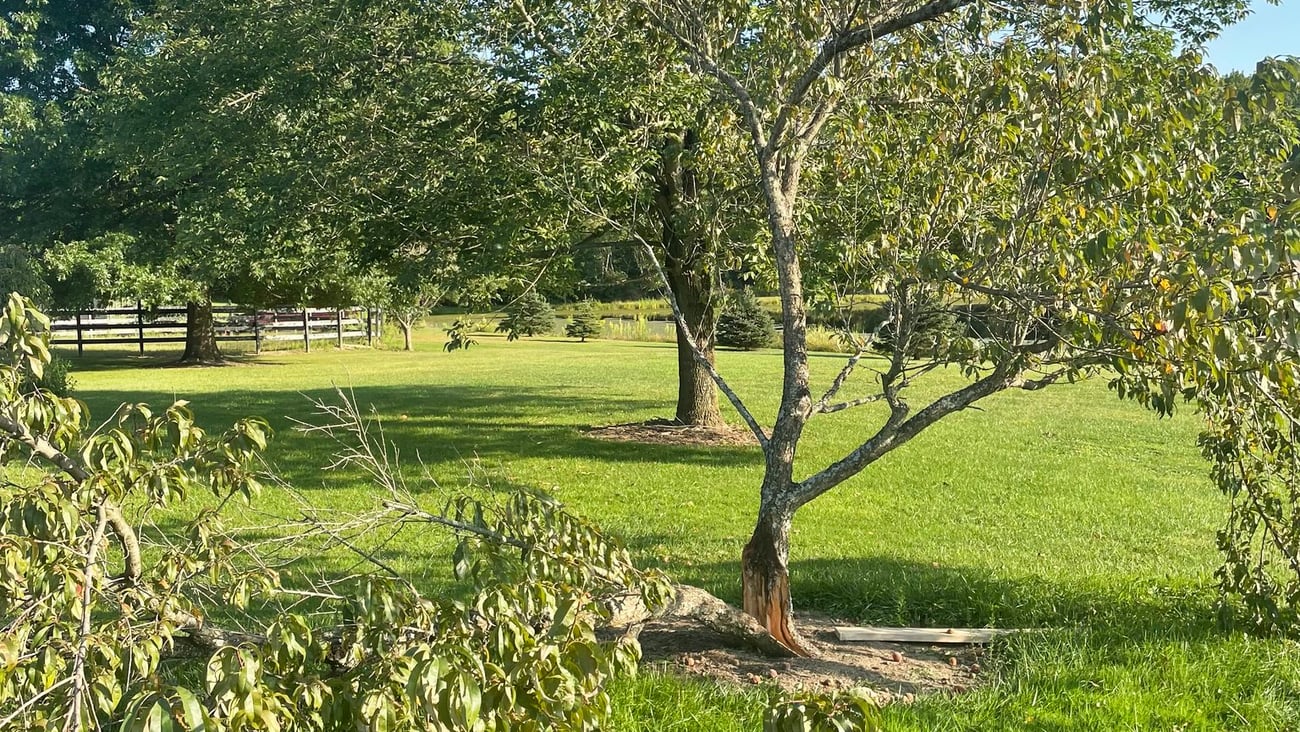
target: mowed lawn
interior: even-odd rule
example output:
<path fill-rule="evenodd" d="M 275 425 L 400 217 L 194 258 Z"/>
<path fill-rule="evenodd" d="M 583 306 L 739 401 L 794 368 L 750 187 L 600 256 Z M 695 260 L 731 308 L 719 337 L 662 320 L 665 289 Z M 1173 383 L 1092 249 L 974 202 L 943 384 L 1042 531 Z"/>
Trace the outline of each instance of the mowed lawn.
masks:
<path fill-rule="evenodd" d="M 1094 382 L 1033 393 L 1006 393 L 945 421 L 797 514 L 792 546 L 792 582 L 796 608 L 816 609 L 855 623 L 1045 628 L 992 648 L 984 685 L 962 696 L 928 698 L 884 711 L 888 729 L 1184 730 L 1300 728 L 1300 650 L 1290 641 L 1256 639 L 1219 627 L 1214 610 L 1215 535 L 1226 509 L 1196 449 L 1197 416 L 1160 420 Z M 397 442 L 414 483 L 434 507 L 474 469 L 550 492 L 626 541 L 640 561 L 734 601 L 738 600 L 738 558 L 753 521 L 762 466 L 758 447 L 709 449 L 611 443 L 586 437 L 584 428 L 672 415 L 676 356 L 667 344 L 536 339 L 512 343 L 488 336 L 468 352 L 443 354 L 436 329 L 421 331 L 416 352 L 359 349 L 269 353 L 226 368 L 158 368 L 156 360 L 89 355 L 75 374 L 78 393 L 101 418 L 121 401 L 191 400 L 202 424 L 217 429 L 246 414 L 266 417 L 278 431 L 269 454 L 283 476 L 319 507 L 364 510 L 378 497 L 352 476 L 326 473 L 330 445 L 293 431 L 289 417 L 306 418 L 310 402 L 341 386 L 384 418 L 388 437 Z M 760 727 L 765 692 L 729 690 L 654 673 L 617 683 L 614 730 L 752 730 Z M 817 469 L 850 449 L 882 419 L 881 409 L 865 407 L 814 419 L 799 452 L 801 474 Z M 719 366 L 763 420 L 775 412 L 781 354 L 720 352 Z M 386 551 L 389 559 L 419 580 L 434 582 L 446 575 L 448 543 L 423 534 L 400 535 Z M 939 373 L 917 386 L 913 404 L 961 382 L 956 373 Z M 824 388 L 842 363 L 842 356 L 813 357 L 815 387 Z M 293 500 L 270 489 L 257 504 L 273 512 L 290 513 Z M 419 481 L 421 463 L 440 485 Z"/>

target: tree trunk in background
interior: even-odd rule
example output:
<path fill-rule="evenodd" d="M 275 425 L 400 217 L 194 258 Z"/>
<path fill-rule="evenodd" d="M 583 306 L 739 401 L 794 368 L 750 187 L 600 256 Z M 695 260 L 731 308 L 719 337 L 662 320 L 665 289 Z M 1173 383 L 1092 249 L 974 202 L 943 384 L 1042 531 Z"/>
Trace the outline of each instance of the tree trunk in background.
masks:
<path fill-rule="evenodd" d="M 674 296 L 691 331 L 685 332 L 677 326 L 678 392 L 675 419 L 680 425 L 719 426 L 724 423 L 719 407 L 717 388 L 709 372 L 696 360 L 692 341 L 712 364 L 715 354 L 716 309 L 712 300 L 714 294 L 710 282 L 704 280 L 704 286 L 700 287 L 698 272 L 674 272 L 670 266 L 669 277 Z"/>
<path fill-rule="evenodd" d="M 404 351 L 413 351 L 413 328 L 414 322 L 400 319 L 399 318 L 398 323 L 403 335 L 404 347 Z"/>
<path fill-rule="evenodd" d="M 206 364 L 219 364 L 225 361 L 217 343 L 213 310 L 211 299 L 187 302 L 187 316 L 185 349 L 180 359 L 181 363 Z"/>
<path fill-rule="evenodd" d="M 689 164 L 683 164 L 683 155 L 698 146 L 698 138 L 692 130 L 684 130 L 666 146 L 660 158 L 659 180 L 655 198 L 655 209 L 659 218 L 664 264 L 669 286 L 690 332 L 677 328 L 678 376 L 678 397 L 674 419 L 679 424 L 699 426 L 721 426 L 725 423 L 720 412 L 717 389 L 708 371 L 696 360 L 692 343 L 713 363 L 716 333 L 716 267 L 713 243 L 692 220 L 692 211 L 684 210 L 696 201 L 698 194 L 695 172 Z"/>

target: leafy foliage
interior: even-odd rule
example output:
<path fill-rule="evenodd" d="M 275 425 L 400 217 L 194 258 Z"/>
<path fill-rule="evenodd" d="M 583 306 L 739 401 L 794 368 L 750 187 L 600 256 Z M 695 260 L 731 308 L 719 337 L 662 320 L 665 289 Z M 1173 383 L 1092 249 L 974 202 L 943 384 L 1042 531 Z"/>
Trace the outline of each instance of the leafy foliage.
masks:
<path fill-rule="evenodd" d="M 445 331 L 449 340 L 443 345 L 443 350 L 450 353 L 459 350 L 467 350 L 478 342 L 470 336 L 475 330 L 475 324 L 466 318 L 457 318 Z"/>
<path fill-rule="evenodd" d="M 124 405 L 102 430 L 88 431 L 89 414 L 79 401 L 19 386 L 43 374 L 48 362 L 48 320 L 18 295 L 11 296 L 0 321 L 5 364 L 0 370 L 0 458 L 30 460 L 36 469 L 13 473 L 0 489 L 0 619 L 0 727 L 93 729 L 120 722 L 122 730 L 168 729 L 596 729 L 609 707 L 603 684 L 612 674 L 632 670 L 639 654 L 634 640 L 598 641 L 593 627 L 629 594 L 656 608 L 668 597 L 663 576 L 635 569 L 625 549 L 545 496 L 521 490 L 479 498 L 461 494 L 439 514 L 422 509 L 405 487 L 392 455 L 355 407 L 318 404 L 323 423 L 303 428 L 337 440 L 336 466 L 364 469 L 388 497 L 375 512 L 343 519 L 307 510 L 283 539 L 249 543 L 221 521 L 231 498 L 254 499 L 268 479 L 257 460 L 269 437 L 265 423 L 246 419 L 219 437 L 205 433 L 182 401 L 159 413 L 144 405 Z M 374 528 L 392 529 L 440 526 L 461 537 L 451 561 L 467 592 L 463 601 L 427 598 L 360 545 Z M 273 569 L 342 543 L 373 570 L 345 578 L 309 579 Z M 179 534 L 166 532 L 150 518 L 195 491 L 211 492 L 216 501 L 196 511 Z M 178 654 L 202 665 L 201 681 L 177 658 Z"/>
<path fill-rule="evenodd" d="M 717 340 L 719 345 L 747 350 L 752 350 L 770 346 L 776 339 L 775 327 L 772 317 L 762 306 L 750 290 L 741 290 L 731 295 L 718 319 L 717 328 Z"/>
<path fill-rule="evenodd" d="M 529 337 L 551 333 L 555 327 L 555 316 L 554 311 L 542 295 L 534 290 L 529 290 L 507 306 L 505 316 L 497 326 L 496 331 L 507 333 L 508 340 L 512 341 L 522 337 Z"/>
<path fill-rule="evenodd" d="M 603 331 L 603 322 L 598 311 L 596 302 L 589 299 L 579 303 L 571 319 L 565 326 L 565 335 L 570 338 L 577 338 L 583 343 L 588 337 L 599 338 Z"/>
<path fill-rule="evenodd" d="M 851 691 L 822 696 L 795 694 L 779 700 L 768 709 L 764 719 L 763 732 L 873 732 L 881 728 L 874 702 Z"/>
<path fill-rule="evenodd" d="M 11 293 L 28 293 L 30 298 L 39 305 L 48 306 L 51 295 L 49 286 L 45 278 L 44 269 L 36 258 L 32 257 L 23 247 L 15 244 L 0 245 L 0 295 L 7 299 Z"/>

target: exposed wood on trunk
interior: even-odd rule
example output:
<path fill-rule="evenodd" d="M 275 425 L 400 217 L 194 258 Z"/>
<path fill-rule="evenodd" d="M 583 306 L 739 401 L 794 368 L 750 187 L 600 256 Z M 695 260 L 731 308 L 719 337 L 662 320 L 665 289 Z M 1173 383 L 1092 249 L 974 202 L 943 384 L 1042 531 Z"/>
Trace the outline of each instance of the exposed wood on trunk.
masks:
<path fill-rule="evenodd" d="M 788 539 L 791 515 L 782 510 L 769 514 L 761 514 L 753 534 L 742 554 L 742 587 L 744 611 L 780 643 L 793 654 L 806 657 L 814 655 L 812 648 L 794 629 L 788 570 Z"/>

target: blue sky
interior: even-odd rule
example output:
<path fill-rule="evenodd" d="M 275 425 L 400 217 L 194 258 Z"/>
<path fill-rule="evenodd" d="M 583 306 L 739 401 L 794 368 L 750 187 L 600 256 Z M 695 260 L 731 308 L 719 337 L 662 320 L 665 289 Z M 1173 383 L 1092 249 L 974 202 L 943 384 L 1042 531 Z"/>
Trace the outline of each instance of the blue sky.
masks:
<path fill-rule="evenodd" d="M 1253 0 L 1252 5 L 1254 13 L 1245 20 L 1225 30 L 1222 35 L 1208 45 L 1206 57 L 1221 73 L 1233 70 L 1252 72 L 1257 61 L 1266 56 L 1291 55 L 1300 56 L 1300 0 L 1284 0 L 1278 5 L 1273 5 L 1263 0 Z"/>

